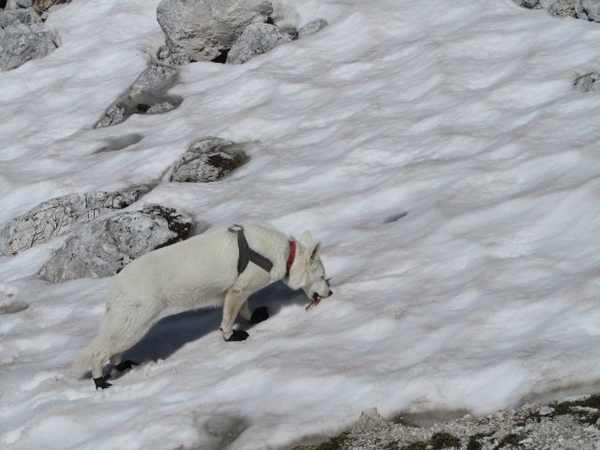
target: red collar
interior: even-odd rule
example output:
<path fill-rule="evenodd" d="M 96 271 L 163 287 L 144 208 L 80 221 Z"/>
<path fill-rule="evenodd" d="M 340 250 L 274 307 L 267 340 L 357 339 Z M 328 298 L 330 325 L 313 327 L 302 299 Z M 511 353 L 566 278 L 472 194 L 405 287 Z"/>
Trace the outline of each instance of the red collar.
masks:
<path fill-rule="evenodd" d="M 286 277 L 289 277 L 290 271 L 295 258 L 296 248 L 296 243 L 293 239 L 288 241 L 289 245 L 289 251 L 288 258 L 286 264 Z"/>

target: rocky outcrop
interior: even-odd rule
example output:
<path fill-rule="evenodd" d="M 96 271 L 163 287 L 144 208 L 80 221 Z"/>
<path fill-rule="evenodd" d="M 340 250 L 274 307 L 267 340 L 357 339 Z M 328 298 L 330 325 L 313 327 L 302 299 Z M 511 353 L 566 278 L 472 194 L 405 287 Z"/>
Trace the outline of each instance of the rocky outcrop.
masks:
<path fill-rule="evenodd" d="M 95 128 L 106 127 L 121 123 L 134 114 L 156 114 L 170 111 L 178 107 L 184 101 L 181 97 L 168 94 L 168 89 L 173 86 L 177 78 L 178 72 L 175 68 L 159 64 L 152 64 L 138 77 L 125 93 L 109 106 L 103 115 L 94 126 Z"/>
<path fill-rule="evenodd" d="M 256 23 L 247 26 L 241 35 L 233 44 L 228 54 L 226 62 L 232 64 L 241 64 L 257 56 L 267 52 L 278 46 L 292 41 L 292 36 L 282 31 L 277 27 L 273 25 L 265 23 Z"/>
<path fill-rule="evenodd" d="M 220 179 L 247 161 L 248 157 L 240 145 L 227 140 L 215 137 L 208 137 L 194 141 L 178 162 L 174 165 L 171 177 L 171 181 L 178 182 L 212 182 Z"/>
<path fill-rule="evenodd" d="M 37 244 L 45 242 L 52 238 L 70 232 L 75 225 L 87 222 L 109 212 L 127 207 L 139 199 L 149 189 L 142 187 L 138 187 L 115 192 L 98 191 L 79 194 L 71 194 L 51 199 L 38 205 L 26 213 L 11 220 L 0 232 L 0 254 L 7 255 L 15 255 L 32 247 Z"/>
<path fill-rule="evenodd" d="M 327 21 L 320 19 L 308 23 L 299 30 L 284 27 L 280 28 L 275 25 L 270 17 L 273 12 L 271 0 L 162 0 L 157 9 L 157 19 L 166 37 L 166 45 L 160 49 L 157 55 L 158 59 L 166 64 L 181 65 L 197 61 L 211 61 L 220 63 L 241 64 L 278 46 L 303 36 L 315 33 L 327 25 Z"/>
<path fill-rule="evenodd" d="M 149 206 L 140 211 L 119 213 L 104 219 L 99 219 L 79 227 L 53 255 L 40 271 L 40 276 L 49 281 L 55 283 L 81 278 L 95 278 L 111 276 L 117 273 L 131 261 L 154 249 L 172 244 L 186 238 L 194 222 L 192 217 L 173 209 L 160 206 Z"/>
<path fill-rule="evenodd" d="M 355 425 L 347 431 L 318 446 L 310 445 L 294 446 L 293 450 L 346 449 L 377 450 L 386 449 L 395 450 L 461 449 L 468 450 L 530 449 L 535 450 L 597 450 L 600 439 L 600 396 L 593 395 L 549 404 L 527 404 L 513 411 L 502 411 L 479 418 L 468 415 L 449 421 L 433 421 L 424 414 L 421 421 L 418 417 L 402 416 L 391 422 L 380 416 L 375 408 L 363 412 Z"/>
<path fill-rule="evenodd" d="M 3 71 L 14 69 L 31 60 L 43 57 L 54 51 L 58 47 L 57 38 L 53 32 L 44 28 L 41 18 L 31 9 L 0 10 L 0 70 Z"/>
<path fill-rule="evenodd" d="M 575 6 L 577 17 L 586 19 L 590 21 L 599 22 L 600 24 L 600 0 L 575 0 Z"/>
<path fill-rule="evenodd" d="M 184 64 L 195 61 L 209 61 L 215 59 L 224 51 L 229 49 L 249 24 L 266 22 L 268 18 L 274 11 L 270 0 L 163 0 L 157 7 L 157 19 L 166 37 L 166 42 L 169 52 L 169 60 L 176 64 Z"/>
<path fill-rule="evenodd" d="M 558 17 L 573 17 L 596 22 L 600 22 L 600 0 L 513 0 L 517 5 L 531 9 L 546 9 L 552 15 Z"/>

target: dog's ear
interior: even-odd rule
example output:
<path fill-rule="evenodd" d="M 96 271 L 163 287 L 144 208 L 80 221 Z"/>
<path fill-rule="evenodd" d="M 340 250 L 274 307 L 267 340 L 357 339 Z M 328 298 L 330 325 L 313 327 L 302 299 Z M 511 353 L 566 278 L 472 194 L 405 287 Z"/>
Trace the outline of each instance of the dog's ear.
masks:
<path fill-rule="evenodd" d="M 300 241 L 301 244 L 306 247 L 309 248 L 311 247 L 313 242 L 311 233 L 307 229 L 302 235 Z"/>
<path fill-rule="evenodd" d="M 318 257 L 320 249 L 320 243 L 317 243 L 312 250 L 310 256 L 310 260 L 313 261 Z"/>

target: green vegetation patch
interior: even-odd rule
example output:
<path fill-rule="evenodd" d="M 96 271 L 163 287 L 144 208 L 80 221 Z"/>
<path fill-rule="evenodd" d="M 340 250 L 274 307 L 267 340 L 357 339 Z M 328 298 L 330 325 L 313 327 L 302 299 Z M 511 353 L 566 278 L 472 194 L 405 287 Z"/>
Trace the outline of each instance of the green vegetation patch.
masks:
<path fill-rule="evenodd" d="M 402 450 L 427 450 L 429 446 L 436 450 L 451 448 L 460 448 L 461 444 L 460 439 L 454 436 L 449 433 L 443 432 L 439 432 L 432 435 L 431 439 L 426 441 L 420 441 L 411 443 L 403 447 Z"/>
<path fill-rule="evenodd" d="M 571 415 L 583 422 L 592 424 L 596 423 L 599 418 L 600 420 L 600 394 L 596 394 L 582 400 L 560 402 L 552 405 L 555 415 Z M 588 408 L 596 411 L 583 411 L 577 408 Z"/>
<path fill-rule="evenodd" d="M 431 444 L 435 450 L 449 448 L 460 448 L 461 443 L 460 439 L 448 433 L 444 432 L 440 432 L 434 434 L 431 439 Z"/>
<path fill-rule="evenodd" d="M 337 436 L 332 438 L 326 442 L 318 446 L 315 450 L 343 450 L 344 446 L 348 439 L 349 432 L 345 432 Z"/>
<path fill-rule="evenodd" d="M 420 442 L 415 442 L 411 443 L 406 446 L 404 446 L 402 450 L 427 450 L 428 445 L 428 441 L 422 441 Z"/>
<path fill-rule="evenodd" d="M 519 442 L 526 438 L 525 437 L 524 435 L 513 434 L 509 434 L 502 438 L 502 439 L 494 449 L 494 450 L 498 450 L 503 448 L 506 447 L 518 447 Z"/>
<path fill-rule="evenodd" d="M 477 436 L 470 436 L 468 444 L 466 450 L 480 450 L 482 449 L 482 445 L 479 441 L 480 435 L 475 435 Z"/>

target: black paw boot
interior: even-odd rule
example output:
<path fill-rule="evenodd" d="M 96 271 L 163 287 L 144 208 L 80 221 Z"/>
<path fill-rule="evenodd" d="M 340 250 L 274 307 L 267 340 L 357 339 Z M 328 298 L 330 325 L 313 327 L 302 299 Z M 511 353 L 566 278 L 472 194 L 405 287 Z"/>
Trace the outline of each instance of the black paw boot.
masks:
<path fill-rule="evenodd" d="M 127 361 L 123 361 L 116 366 L 115 368 L 120 372 L 124 372 L 131 369 L 133 366 L 137 366 L 139 364 L 130 360 L 125 360 Z"/>
<path fill-rule="evenodd" d="M 94 378 L 93 380 L 95 384 L 96 390 L 99 388 L 104 389 L 106 389 L 113 385 L 109 383 L 108 383 L 105 378 L 105 377 L 102 376 L 98 378 Z"/>
<path fill-rule="evenodd" d="M 269 315 L 267 307 L 262 307 L 256 308 L 253 312 L 250 321 L 250 323 L 255 324 L 259 323 L 268 319 Z"/>
<path fill-rule="evenodd" d="M 238 341 L 242 341 L 246 340 L 249 336 L 250 335 L 246 332 L 242 330 L 233 330 L 233 334 L 225 341 L 229 342 Z"/>

